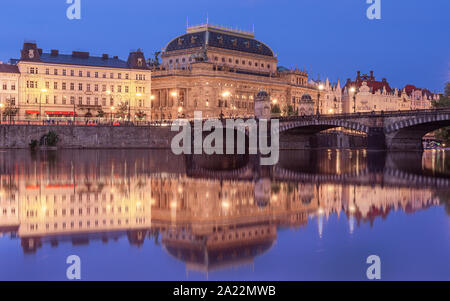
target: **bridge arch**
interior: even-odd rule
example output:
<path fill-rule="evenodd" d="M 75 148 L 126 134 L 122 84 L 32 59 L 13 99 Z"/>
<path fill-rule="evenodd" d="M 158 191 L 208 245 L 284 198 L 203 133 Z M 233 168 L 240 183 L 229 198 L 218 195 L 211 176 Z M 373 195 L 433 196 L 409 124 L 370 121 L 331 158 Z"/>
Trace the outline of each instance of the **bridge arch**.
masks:
<path fill-rule="evenodd" d="M 450 126 L 450 113 L 445 113 L 447 114 L 429 115 L 415 117 L 408 119 L 398 121 L 391 124 L 385 127 L 385 133 L 388 134 L 404 129 L 415 129 L 419 130 L 421 128 L 425 131 L 431 131 L 436 130 L 443 127 Z"/>
<path fill-rule="evenodd" d="M 447 112 L 439 114 L 432 114 L 420 116 L 415 116 L 411 118 L 397 121 L 389 125 L 385 126 L 384 130 L 388 146 L 391 149 L 416 149 L 420 150 L 423 148 L 422 139 L 426 134 L 445 127 L 450 126 L 450 113 Z"/>
<path fill-rule="evenodd" d="M 325 119 L 316 119 L 312 120 L 300 120 L 285 122 L 280 124 L 280 133 L 288 131 L 294 129 L 301 129 L 303 128 L 310 131 L 307 132 L 315 133 L 332 128 L 340 127 L 344 128 L 358 131 L 363 132 L 367 134 L 369 133 L 369 127 L 365 125 L 358 122 L 347 120 L 343 120 L 335 119 L 337 120 Z"/>

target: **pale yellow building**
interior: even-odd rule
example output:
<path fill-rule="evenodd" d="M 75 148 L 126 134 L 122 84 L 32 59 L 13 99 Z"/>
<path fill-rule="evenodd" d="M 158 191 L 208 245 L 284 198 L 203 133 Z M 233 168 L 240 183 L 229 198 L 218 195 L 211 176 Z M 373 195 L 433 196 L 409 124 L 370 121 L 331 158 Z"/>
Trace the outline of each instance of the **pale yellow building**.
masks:
<path fill-rule="evenodd" d="M 75 51 L 70 54 L 62 54 L 57 50 L 53 50 L 49 53 L 45 53 L 34 43 L 25 43 L 21 52 L 21 57 L 17 64 L 20 72 L 19 95 L 19 117 L 27 119 L 56 119 L 72 119 L 74 114 L 78 117 L 95 117 L 99 115 L 105 119 L 113 117 L 122 120 L 147 120 L 150 116 L 151 71 L 148 69 L 143 52 L 139 50 L 130 53 L 127 61 L 104 54 L 100 57 L 93 56 L 86 52 Z"/>
<path fill-rule="evenodd" d="M 414 86 L 408 84 L 404 89 L 391 88 L 385 77 L 380 81 L 376 80 L 372 71 L 370 71 L 370 75 L 366 74 L 362 74 L 357 70 L 357 78 L 353 81 L 348 79 L 342 91 L 342 97 L 343 113 L 363 112 L 382 111 L 415 110 L 418 109 L 432 109 L 432 100 L 439 100 L 439 95 L 431 92 L 425 89 L 418 89 Z"/>
<path fill-rule="evenodd" d="M 8 116 L 11 111 L 17 110 L 17 104 L 19 97 L 19 82 L 20 74 L 19 69 L 16 65 L 4 64 L 0 63 L 0 115 L 3 116 L 3 120 Z"/>

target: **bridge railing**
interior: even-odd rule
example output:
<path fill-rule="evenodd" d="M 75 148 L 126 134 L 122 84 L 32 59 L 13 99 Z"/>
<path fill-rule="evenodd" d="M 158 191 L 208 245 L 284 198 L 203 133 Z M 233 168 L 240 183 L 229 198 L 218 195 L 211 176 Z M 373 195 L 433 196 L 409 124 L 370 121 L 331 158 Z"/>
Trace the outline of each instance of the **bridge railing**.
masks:
<path fill-rule="evenodd" d="M 364 112 L 352 113 L 330 114 L 322 114 L 310 115 L 298 116 L 276 117 L 271 119 L 278 119 L 281 121 L 293 121 L 304 120 L 325 119 L 342 119 L 353 118 L 376 117 L 398 117 L 405 116 L 428 115 L 434 115 L 437 113 L 450 113 L 450 108 L 438 108 L 434 109 L 409 110 L 387 111 L 380 111 Z"/>

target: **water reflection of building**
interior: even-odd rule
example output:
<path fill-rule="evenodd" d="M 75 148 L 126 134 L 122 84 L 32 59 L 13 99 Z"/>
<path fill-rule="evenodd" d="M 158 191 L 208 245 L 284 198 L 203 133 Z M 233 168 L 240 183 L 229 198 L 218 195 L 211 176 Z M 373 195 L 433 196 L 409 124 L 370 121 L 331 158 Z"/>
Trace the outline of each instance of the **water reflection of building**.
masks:
<path fill-rule="evenodd" d="M 55 246 L 60 242 L 68 241 L 75 245 L 98 239 L 104 242 L 126 236 L 131 244 L 139 246 L 148 238 L 159 239 L 169 254 L 187 263 L 188 269 L 208 271 L 232 265 L 251 263 L 254 257 L 268 250 L 277 238 L 277 229 L 283 227 L 295 228 L 306 226 L 309 217 L 319 216 L 321 223 L 331 215 L 345 213 L 349 220 L 350 232 L 361 222 L 372 222 L 378 216 L 384 217 L 392 210 L 401 210 L 409 212 L 439 203 L 431 188 L 404 188 L 392 186 L 327 183 L 264 178 L 254 181 L 225 180 L 205 178 L 190 178 L 185 175 L 184 163 L 161 151 L 149 154 L 148 151 L 115 152 L 91 151 L 80 158 L 76 152 L 64 151 L 53 157 L 46 154 L 34 159 L 20 152 L 10 157 L 6 154 L 0 154 L 0 231 L 4 233 L 16 233 L 20 238 L 24 252 L 34 252 L 45 243 Z M 323 172 L 329 168 L 336 168 L 336 164 L 323 162 Z M 364 167 L 366 163 L 362 160 L 357 163 Z"/>

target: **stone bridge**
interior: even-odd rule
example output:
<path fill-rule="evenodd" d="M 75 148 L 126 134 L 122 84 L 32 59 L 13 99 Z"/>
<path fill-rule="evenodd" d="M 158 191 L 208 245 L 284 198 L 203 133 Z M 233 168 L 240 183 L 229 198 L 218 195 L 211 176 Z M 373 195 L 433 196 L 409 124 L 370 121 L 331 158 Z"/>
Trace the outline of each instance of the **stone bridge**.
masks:
<path fill-rule="evenodd" d="M 279 118 L 280 126 L 280 140 L 283 134 L 288 135 L 290 140 L 314 135 L 325 130 L 335 128 L 341 128 L 358 131 L 367 135 L 368 141 L 368 148 L 377 149 L 408 150 L 414 149 L 419 150 L 423 149 L 422 142 L 422 137 L 426 134 L 433 131 L 450 125 L 450 108 L 444 109 L 422 110 L 407 111 L 381 112 L 347 114 L 329 115 L 299 116 Z"/>

